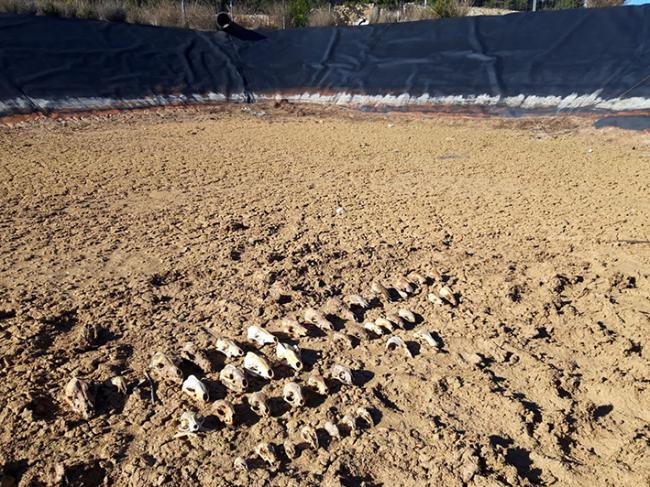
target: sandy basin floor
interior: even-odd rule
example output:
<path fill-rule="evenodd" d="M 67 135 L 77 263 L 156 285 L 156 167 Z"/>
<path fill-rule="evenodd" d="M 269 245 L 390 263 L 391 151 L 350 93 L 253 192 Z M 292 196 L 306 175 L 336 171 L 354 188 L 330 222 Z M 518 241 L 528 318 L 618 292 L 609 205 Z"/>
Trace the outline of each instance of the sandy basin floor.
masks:
<path fill-rule="evenodd" d="M 0 462 L 3 485 L 205 485 L 479 485 L 638 486 L 650 483 L 650 139 L 646 134 L 592 129 L 587 120 L 467 120 L 418 115 L 366 115 L 346 111 L 264 107 L 264 114 L 233 107 L 100 115 L 79 120 L 33 122 L 0 128 Z M 369 298 L 373 279 L 388 285 L 414 270 L 435 278 L 404 301 L 372 300 L 372 308 L 356 315 L 364 323 L 406 306 L 417 314 L 419 322 L 399 330 L 415 357 L 385 349 L 386 337 L 367 334 L 352 321 L 330 317 L 338 330 L 352 337 L 350 345 L 308 326 L 311 335 L 294 341 L 301 349 L 306 369 L 294 376 L 268 345 L 258 352 L 274 362 L 275 380 L 249 379 L 249 391 L 263 390 L 271 399 L 272 417 L 260 418 L 249 410 L 245 395 L 228 391 L 218 379 L 224 363 L 242 364 L 215 352 L 215 335 L 235 338 L 246 351 L 245 331 L 252 324 L 279 331 L 278 320 L 310 307 L 321 309 L 330 297 L 360 293 Z M 161 350 L 180 360 L 182 344 L 189 341 L 206 351 L 210 367 L 203 371 L 187 360 L 177 362 L 185 376 L 193 372 L 206 383 L 211 400 L 202 406 L 153 373 L 157 402 L 143 377 L 153 353 Z M 315 372 L 326 374 L 335 362 L 352 368 L 355 384 L 349 387 L 331 382 L 328 397 L 306 392 L 306 407 L 293 409 L 281 399 L 283 385 L 292 379 L 302 384 Z M 86 422 L 63 401 L 63 386 L 73 376 L 90 382 L 97 414 Z M 364 405 L 375 422 L 332 440 L 321 427 L 329 417 L 336 422 Z M 206 431 L 189 438 L 174 438 L 182 411 L 202 413 Z M 236 424 L 229 428 L 214 418 L 211 402 L 225 398 L 235 404 Z M 461 298 L 458 306 L 432 304 L 426 297 L 444 282 Z M 275 444 L 280 465 L 271 469 L 252 452 L 261 440 Z M 321 445 L 317 451 L 300 444 L 298 431 L 307 424 L 317 429 Z M 445 345 L 438 351 L 412 337 L 415 330 L 436 332 Z M 288 439 L 298 443 L 299 457 L 289 461 L 282 445 Z M 118 374 L 126 378 L 127 395 L 121 395 L 109 380 Z M 234 470 L 236 455 L 248 459 L 249 473 Z"/>

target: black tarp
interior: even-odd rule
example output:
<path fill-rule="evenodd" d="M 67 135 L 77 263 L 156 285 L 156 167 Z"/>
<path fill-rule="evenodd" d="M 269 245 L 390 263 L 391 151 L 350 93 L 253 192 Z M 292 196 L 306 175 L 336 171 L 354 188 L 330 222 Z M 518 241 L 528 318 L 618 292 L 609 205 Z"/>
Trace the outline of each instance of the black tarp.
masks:
<path fill-rule="evenodd" d="M 615 97 L 632 87 L 650 73 L 650 8 L 585 9 L 486 17 L 476 17 L 372 26 L 278 31 L 259 43 L 237 43 L 252 86 L 258 91 L 310 88 L 337 91 L 347 89 L 367 94 L 402 93 L 418 96 L 426 93 L 433 96 L 477 95 L 482 94 L 509 96 L 524 94 L 566 96 L 573 93 L 590 94 L 598 90 L 607 98 Z M 650 95 L 650 82 L 636 92 Z"/>
<path fill-rule="evenodd" d="M 495 106 L 601 109 L 649 108 L 650 104 L 650 50 L 649 45 L 650 7 L 619 7 L 606 9 L 583 9 L 352 27 L 294 29 L 254 33 L 239 29 L 230 34 L 57 18 L 0 16 L 0 112 L 129 106 L 175 102 L 230 99 L 250 100 L 278 94 L 296 98 L 320 95 L 320 101 L 350 100 L 340 94 L 359 95 L 357 103 L 485 104 Z M 386 95 L 403 96 L 400 100 L 383 99 Z"/>

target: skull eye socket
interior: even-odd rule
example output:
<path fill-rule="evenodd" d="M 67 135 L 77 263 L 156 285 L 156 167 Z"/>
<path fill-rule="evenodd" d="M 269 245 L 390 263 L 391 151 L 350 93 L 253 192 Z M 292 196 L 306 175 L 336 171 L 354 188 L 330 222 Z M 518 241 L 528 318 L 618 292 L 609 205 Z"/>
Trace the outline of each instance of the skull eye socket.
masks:
<path fill-rule="evenodd" d="M 160 369 L 161 370 L 165 368 L 165 364 L 164 364 L 161 362 L 160 362 L 156 364 L 156 368 Z"/>

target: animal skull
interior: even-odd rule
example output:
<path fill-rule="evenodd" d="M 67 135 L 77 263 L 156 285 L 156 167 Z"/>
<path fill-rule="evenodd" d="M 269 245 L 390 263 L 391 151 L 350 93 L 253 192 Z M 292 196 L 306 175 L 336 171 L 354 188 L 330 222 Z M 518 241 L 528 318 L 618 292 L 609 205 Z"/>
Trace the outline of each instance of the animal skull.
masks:
<path fill-rule="evenodd" d="M 379 281 L 375 281 L 371 284 L 371 288 L 372 292 L 381 297 L 388 302 L 392 301 L 391 295 L 387 288 L 380 282 Z"/>
<path fill-rule="evenodd" d="M 369 305 L 368 301 L 362 296 L 358 294 L 351 294 L 346 297 L 345 301 L 351 306 L 356 306 L 363 309 L 368 309 Z"/>
<path fill-rule="evenodd" d="M 239 456 L 237 457 L 236 457 L 233 463 L 235 469 L 240 471 L 247 472 L 249 471 L 248 465 L 246 461 L 243 457 Z"/>
<path fill-rule="evenodd" d="M 117 388 L 118 392 L 124 395 L 126 395 L 128 390 L 126 381 L 123 376 L 118 375 L 110 379 L 111 384 Z"/>
<path fill-rule="evenodd" d="M 194 434 L 200 431 L 204 422 L 204 418 L 200 415 L 196 413 L 189 411 L 184 411 L 180 417 L 177 437 L 189 435 Z"/>
<path fill-rule="evenodd" d="M 252 393 L 248 397 L 248 401 L 251 408 L 254 412 L 260 416 L 265 417 L 269 417 L 271 413 L 268 398 L 262 391 Z"/>
<path fill-rule="evenodd" d="M 248 352 L 245 357 L 243 366 L 245 370 L 254 375 L 267 379 L 271 379 L 274 377 L 274 373 L 270 365 L 266 359 L 252 352 Z"/>
<path fill-rule="evenodd" d="M 190 375 L 182 384 L 182 391 L 189 395 L 191 397 L 200 402 L 204 403 L 208 401 L 209 397 L 208 391 L 206 386 L 194 375 Z"/>
<path fill-rule="evenodd" d="M 248 341 L 255 343 L 261 347 L 267 344 L 272 344 L 277 342 L 277 338 L 271 333 L 264 329 L 257 326 L 249 326 L 247 333 L 247 337 Z"/>
<path fill-rule="evenodd" d="M 276 349 L 276 354 L 278 358 L 286 360 L 290 367 L 297 371 L 303 370 L 303 363 L 301 359 L 300 350 L 295 346 L 286 343 L 278 342 Z"/>
<path fill-rule="evenodd" d="M 404 324 L 404 320 L 397 314 L 395 313 L 391 313 L 386 316 L 386 319 L 393 323 L 396 327 L 403 328 Z"/>
<path fill-rule="evenodd" d="M 380 317 L 375 320 L 375 325 L 379 326 L 379 327 L 388 331 L 389 332 L 393 332 L 395 329 L 395 325 L 389 320 L 385 318 Z"/>
<path fill-rule="evenodd" d="M 369 321 L 365 323 L 364 322 L 363 327 L 364 329 L 369 331 L 377 335 L 381 336 L 384 332 L 384 330 L 374 322 L 373 321 Z"/>
<path fill-rule="evenodd" d="M 416 271 L 412 271 L 414 272 L 409 273 L 407 277 L 409 279 L 412 281 L 416 282 L 421 285 L 423 285 L 427 284 L 428 280 L 428 278 L 422 274 Z"/>
<path fill-rule="evenodd" d="M 300 430 L 300 434 L 303 440 L 312 448 L 316 450 L 319 448 L 319 442 L 316 430 L 309 426 L 305 426 Z"/>
<path fill-rule="evenodd" d="M 398 310 L 398 316 L 410 323 L 416 323 L 416 318 L 413 312 L 410 310 L 406 308 L 402 308 Z"/>
<path fill-rule="evenodd" d="M 355 316 L 353 312 L 347 307 L 339 297 L 330 297 L 325 303 L 322 308 L 324 313 L 332 315 L 337 315 L 344 319 L 350 321 L 355 321 Z"/>
<path fill-rule="evenodd" d="M 294 460 L 292 459 L 298 458 L 297 457 L 299 453 L 295 444 L 290 440 L 286 440 L 283 446 L 286 454 L 288 458 Z"/>
<path fill-rule="evenodd" d="M 349 368 L 338 364 L 336 364 L 331 367 L 330 373 L 331 372 L 331 377 L 339 381 L 345 385 L 352 385 L 353 381 L 353 377 L 352 372 Z"/>
<path fill-rule="evenodd" d="M 274 446 L 270 443 L 262 442 L 257 445 L 255 449 L 256 454 L 264 461 L 272 467 L 276 466 L 278 461 Z"/>
<path fill-rule="evenodd" d="M 72 378 L 66 385 L 64 388 L 64 398 L 74 412 L 81 414 L 84 419 L 89 420 L 95 413 L 94 398 L 92 393 L 90 384 L 82 379 Z"/>
<path fill-rule="evenodd" d="M 283 399 L 293 407 L 300 407 L 304 406 L 305 402 L 301 387 L 300 385 L 294 382 L 289 382 L 284 385 L 283 390 Z"/>
<path fill-rule="evenodd" d="M 392 336 L 387 340 L 386 347 L 387 350 L 392 351 L 398 348 L 401 348 L 407 356 L 407 357 L 412 358 L 413 356 L 411 352 L 406 343 L 403 339 L 397 336 Z"/>
<path fill-rule="evenodd" d="M 457 306 L 458 302 L 453 292 L 449 286 L 445 285 L 439 289 L 439 296 L 453 306 Z"/>
<path fill-rule="evenodd" d="M 221 370 L 219 378 L 222 383 L 229 389 L 236 392 L 243 392 L 247 388 L 248 384 L 243 371 L 238 368 L 228 364 Z"/>
<path fill-rule="evenodd" d="M 182 372 L 168 355 L 162 352 L 156 352 L 152 358 L 150 365 L 150 369 L 161 379 L 177 383 L 182 382 L 183 378 Z"/>
<path fill-rule="evenodd" d="M 316 374 L 309 377 L 307 381 L 307 386 L 315 390 L 322 395 L 326 395 L 329 393 L 329 389 L 327 385 L 323 376 L 318 374 Z"/>
<path fill-rule="evenodd" d="M 375 424 L 372 416 L 369 411 L 365 408 L 360 406 L 357 410 L 357 416 L 371 427 Z"/>
<path fill-rule="evenodd" d="M 424 341 L 429 345 L 439 351 L 442 347 L 442 344 L 429 332 L 422 330 L 418 330 L 413 333 L 415 337 Z"/>
<path fill-rule="evenodd" d="M 324 428 L 329 435 L 332 439 L 339 439 L 341 438 L 340 431 L 338 427 L 335 423 L 331 421 L 328 421 L 324 423 Z"/>
<path fill-rule="evenodd" d="M 291 318 L 283 318 L 281 322 L 281 330 L 293 338 L 298 338 L 303 337 L 308 335 L 308 330 L 296 320 Z"/>
<path fill-rule="evenodd" d="M 333 331 L 334 327 L 332 323 L 320 312 L 312 308 L 307 308 L 304 312 L 304 318 L 305 322 L 312 324 L 324 331 Z"/>
<path fill-rule="evenodd" d="M 244 354 L 243 350 L 232 340 L 228 338 L 218 338 L 216 344 L 216 350 L 223 354 L 228 358 L 234 358 L 243 356 Z"/>
<path fill-rule="evenodd" d="M 355 417 L 349 414 L 346 414 L 341 420 L 341 424 L 345 426 L 349 431 L 352 431 L 357 429 L 357 423 Z"/>
<path fill-rule="evenodd" d="M 186 360 L 195 364 L 204 372 L 207 373 L 211 372 L 212 368 L 212 364 L 203 351 L 197 348 L 193 342 L 186 342 L 183 346 L 181 352 L 181 357 Z"/>
<path fill-rule="evenodd" d="M 234 425 L 235 410 L 233 405 L 230 401 L 226 400 L 219 400 L 212 403 L 211 410 L 216 417 L 223 423 L 230 426 Z"/>
<path fill-rule="evenodd" d="M 408 295 L 415 293 L 415 289 L 411 283 L 407 279 L 400 277 L 395 280 L 394 286 L 397 291 L 401 293 L 399 294 L 404 298 L 408 297 Z"/>

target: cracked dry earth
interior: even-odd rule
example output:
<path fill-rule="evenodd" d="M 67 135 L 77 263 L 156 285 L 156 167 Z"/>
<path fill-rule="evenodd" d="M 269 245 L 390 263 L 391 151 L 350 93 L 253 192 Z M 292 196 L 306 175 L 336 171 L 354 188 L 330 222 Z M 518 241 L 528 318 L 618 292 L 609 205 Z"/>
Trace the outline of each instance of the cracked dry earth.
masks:
<path fill-rule="evenodd" d="M 365 114 L 334 110 L 268 106 L 263 112 L 241 111 L 240 107 L 136 112 L 17 123 L 0 128 L 0 462 L 3 487 L 17 485 L 195 485 L 614 486 L 638 486 L 650 483 L 650 266 L 650 140 L 646 134 L 592 129 L 585 120 L 463 120 L 418 114 Z M 372 299 L 370 309 L 355 311 L 362 324 L 407 306 L 419 320 L 393 333 L 405 339 L 414 356 L 385 349 L 387 335 L 375 336 L 348 318 L 328 316 L 351 343 L 308 325 L 309 336 L 294 340 L 279 333 L 278 319 L 299 315 L 306 307 L 322 308 L 329 298 L 356 293 Z M 242 359 L 228 359 L 215 350 L 216 337 L 232 337 L 245 351 L 256 350 L 271 361 L 276 375 L 271 381 L 250 377 L 246 394 L 229 391 L 218 378 L 225 364 L 242 366 Z M 155 351 L 173 356 L 185 377 L 194 373 L 207 387 L 211 399 L 203 405 L 182 392 L 180 382 L 165 382 L 152 372 L 156 402 L 144 375 Z M 262 326 L 300 347 L 306 369 L 295 374 L 276 358 L 271 344 L 261 348 L 245 342 L 249 325 Z M 370 284 L 376 279 L 388 286 L 414 270 L 433 277 L 404 301 L 373 297 Z M 325 375 L 331 392 L 326 397 L 306 390 L 306 406 L 293 409 L 281 399 L 284 384 L 292 380 L 302 384 L 317 371 Z M 64 385 L 74 376 L 89 383 L 96 413 L 86 421 L 63 401 Z M 363 405 L 374 420 L 332 439 L 322 427 L 329 418 L 337 422 Z M 181 415 L 187 410 L 204 416 L 203 432 L 175 439 Z M 260 390 L 270 397 L 272 417 L 260 418 L 250 410 L 245 395 Z M 235 405 L 235 425 L 224 425 L 213 415 L 212 402 L 226 398 Z M 181 347 L 190 340 L 207 354 L 207 371 L 181 357 Z M 445 283 L 458 295 L 458 306 L 431 303 L 426 297 Z M 326 377 L 332 364 L 350 367 L 355 383 L 348 387 Z M 271 468 L 253 452 L 260 441 L 274 444 L 279 463 Z M 305 425 L 316 428 L 320 444 L 317 451 L 298 440 Z M 439 350 L 413 338 L 416 330 L 435 332 L 443 343 Z M 283 445 L 288 438 L 298 445 L 298 457 L 289 460 Z M 125 379 L 126 395 L 110 382 L 118 375 Z M 237 456 L 244 458 L 248 471 L 234 468 Z"/>

